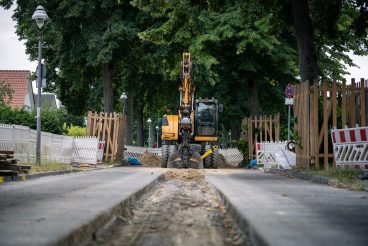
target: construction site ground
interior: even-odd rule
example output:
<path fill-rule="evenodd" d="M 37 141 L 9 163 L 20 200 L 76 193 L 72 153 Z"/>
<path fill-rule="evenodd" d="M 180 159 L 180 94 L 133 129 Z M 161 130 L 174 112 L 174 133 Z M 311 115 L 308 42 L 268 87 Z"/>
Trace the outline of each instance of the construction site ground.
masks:
<path fill-rule="evenodd" d="M 365 245 L 368 240 L 368 192 L 352 191 L 264 173 L 257 170 L 233 169 L 201 170 L 182 170 L 140 167 L 136 168 L 121 167 L 101 170 L 80 172 L 56 176 L 49 176 L 22 182 L 0 184 L 0 245 L 79 245 L 83 244 L 96 245 Z"/>

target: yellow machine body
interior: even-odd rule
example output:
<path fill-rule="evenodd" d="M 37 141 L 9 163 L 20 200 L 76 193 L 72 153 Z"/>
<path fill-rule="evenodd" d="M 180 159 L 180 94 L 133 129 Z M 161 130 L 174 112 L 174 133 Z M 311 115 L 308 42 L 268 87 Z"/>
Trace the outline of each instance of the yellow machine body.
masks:
<path fill-rule="evenodd" d="M 167 123 L 168 123 L 165 127 L 163 124 L 162 129 L 162 135 L 161 139 L 164 141 L 176 141 L 178 140 L 179 132 L 178 133 L 179 127 L 179 116 L 177 115 L 167 115 Z"/>

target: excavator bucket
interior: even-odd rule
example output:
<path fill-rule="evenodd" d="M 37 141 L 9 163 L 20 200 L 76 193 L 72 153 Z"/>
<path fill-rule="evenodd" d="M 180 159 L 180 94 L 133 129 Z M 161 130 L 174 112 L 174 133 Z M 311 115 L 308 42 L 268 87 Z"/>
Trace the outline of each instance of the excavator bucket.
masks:
<path fill-rule="evenodd" d="M 200 154 L 196 153 L 197 152 L 192 152 L 190 156 L 181 156 L 178 150 L 177 152 L 172 153 L 169 158 L 168 161 L 167 167 L 170 168 L 188 168 L 199 169 L 203 169 L 203 161 Z"/>

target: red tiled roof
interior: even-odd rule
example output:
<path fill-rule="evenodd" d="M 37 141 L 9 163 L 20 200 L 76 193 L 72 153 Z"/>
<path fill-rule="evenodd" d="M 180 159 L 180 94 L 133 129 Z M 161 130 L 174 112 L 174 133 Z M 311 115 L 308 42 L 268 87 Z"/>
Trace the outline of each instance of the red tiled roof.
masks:
<path fill-rule="evenodd" d="M 30 71 L 26 70 L 0 70 L 0 80 L 2 80 L 8 82 L 13 90 L 12 99 L 10 103 L 9 103 L 11 107 L 16 108 L 23 108 L 24 106 L 25 97 L 27 93 L 28 87 L 28 85 L 30 81 Z"/>

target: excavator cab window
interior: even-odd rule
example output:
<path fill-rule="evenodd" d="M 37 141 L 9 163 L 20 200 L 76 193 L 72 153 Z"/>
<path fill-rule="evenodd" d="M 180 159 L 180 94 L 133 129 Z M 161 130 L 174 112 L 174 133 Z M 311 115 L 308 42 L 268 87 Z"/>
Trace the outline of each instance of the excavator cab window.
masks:
<path fill-rule="evenodd" d="M 196 105 L 196 135 L 199 136 L 215 136 L 217 131 L 217 106 L 218 105 L 213 102 L 198 102 Z"/>

